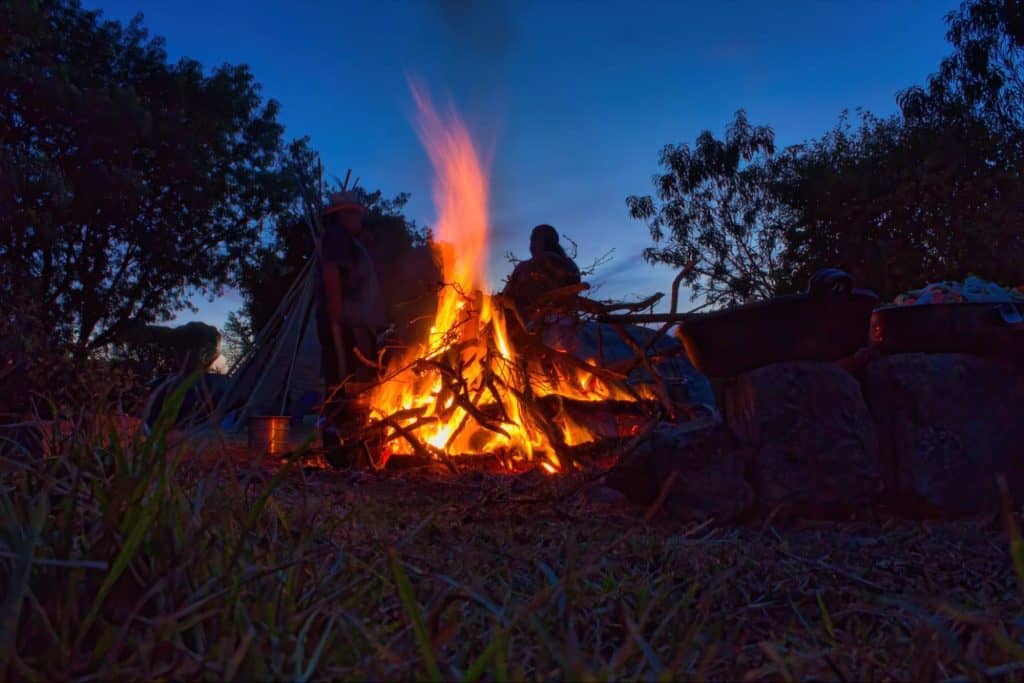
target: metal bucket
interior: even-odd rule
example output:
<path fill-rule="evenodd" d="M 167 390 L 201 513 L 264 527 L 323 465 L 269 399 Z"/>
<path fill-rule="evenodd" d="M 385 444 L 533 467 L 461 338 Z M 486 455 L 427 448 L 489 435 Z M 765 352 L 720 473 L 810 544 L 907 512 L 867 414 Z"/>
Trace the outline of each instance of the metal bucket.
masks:
<path fill-rule="evenodd" d="M 248 440 L 248 448 L 254 455 L 280 455 L 288 451 L 288 441 L 290 426 L 290 418 L 286 416 L 257 416 L 249 418 L 247 422 Z"/>

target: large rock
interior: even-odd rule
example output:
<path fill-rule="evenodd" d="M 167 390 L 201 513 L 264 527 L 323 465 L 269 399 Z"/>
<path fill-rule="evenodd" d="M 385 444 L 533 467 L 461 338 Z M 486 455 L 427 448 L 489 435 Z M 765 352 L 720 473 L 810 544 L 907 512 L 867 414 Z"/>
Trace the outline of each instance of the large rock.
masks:
<path fill-rule="evenodd" d="M 736 440 L 724 426 L 696 429 L 695 423 L 679 425 L 666 424 L 659 426 L 628 460 L 611 471 L 607 478 L 607 485 L 623 493 L 632 502 L 645 505 L 654 502 L 670 477 L 675 476 L 660 509 L 675 518 L 687 521 L 702 521 L 709 518 L 722 522 L 733 520 L 749 508 L 753 501 L 753 493 L 744 478 L 742 451 L 737 448 Z"/>
<path fill-rule="evenodd" d="M 881 358 L 866 366 L 863 378 L 864 392 L 878 431 L 885 479 L 892 503 L 902 514 L 950 517 L 982 515 L 997 511 L 1000 501 L 995 477 L 1004 475 L 1015 503 L 1024 502 L 1024 370 L 967 355 L 949 354 L 905 354 Z"/>
<path fill-rule="evenodd" d="M 726 420 L 746 452 L 746 478 L 752 486 L 759 510 L 763 512 L 777 511 L 784 515 L 834 518 L 865 513 L 880 494 L 881 478 L 877 440 L 871 418 L 856 378 L 833 364 L 809 361 L 776 364 L 757 369 L 724 385 L 722 391 Z"/>

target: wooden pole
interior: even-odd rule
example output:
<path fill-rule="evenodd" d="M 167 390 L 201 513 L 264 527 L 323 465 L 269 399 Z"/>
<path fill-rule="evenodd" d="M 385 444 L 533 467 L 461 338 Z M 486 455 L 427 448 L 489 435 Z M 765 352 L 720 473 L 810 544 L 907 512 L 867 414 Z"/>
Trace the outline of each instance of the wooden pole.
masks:
<path fill-rule="evenodd" d="M 308 320 L 313 302 L 311 288 L 307 285 L 305 299 L 302 305 L 302 314 L 299 319 L 300 323 L 293 351 L 287 372 L 279 415 L 284 415 L 288 399 L 290 385 L 296 358 L 308 326 Z M 308 278 L 310 285 L 314 278 Z"/>

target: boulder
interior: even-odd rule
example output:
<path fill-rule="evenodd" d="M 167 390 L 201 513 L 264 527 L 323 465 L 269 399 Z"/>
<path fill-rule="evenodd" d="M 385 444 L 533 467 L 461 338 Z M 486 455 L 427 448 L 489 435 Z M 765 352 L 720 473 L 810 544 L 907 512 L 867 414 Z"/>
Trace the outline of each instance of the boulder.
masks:
<path fill-rule="evenodd" d="M 633 503 L 648 505 L 655 501 L 665 483 L 675 473 L 673 482 L 660 509 L 674 518 L 686 521 L 702 521 L 711 517 L 720 522 L 730 521 L 741 515 L 753 503 L 753 493 L 744 478 L 742 453 L 728 429 L 721 425 L 696 430 L 694 425 L 678 425 L 664 424 L 655 429 L 628 461 L 614 468 L 606 478 L 606 485 L 621 492 Z"/>
<path fill-rule="evenodd" d="M 744 450 L 746 479 L 751 484 L 759 511 L 814 518 L 839 518 L 868 512 L 882 490 L 879 454 L 874 426 L 857 381 L 851 374 L 832 364 L 812 360 L 768 365 L 730 381 L 721 387 L 726 420 Z"/>
<path fill-rule="evenodd" d="M 998 476 L 1004 476 L 1014 503 L 1024 503 L 1024 372 L 1020 368 L 968 355 L 952 354 L 900 354 L 876 359 L 863 372 L 863 390 L 878 433 L 888 498 L 900 514 L 949 518 L 991 514 L 999 509 Z"/>

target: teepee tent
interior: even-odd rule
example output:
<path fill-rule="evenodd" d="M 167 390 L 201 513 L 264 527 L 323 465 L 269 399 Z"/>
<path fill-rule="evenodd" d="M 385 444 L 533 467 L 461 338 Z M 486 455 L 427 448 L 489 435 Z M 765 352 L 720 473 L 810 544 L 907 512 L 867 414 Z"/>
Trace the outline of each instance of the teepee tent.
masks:
<path fill-rule="evenodd" d="M 310 259 L 302 269 L 270 320 L 258 334 L 251 350 L 237 361 L 229 371 L 228 384 L 218 403 L 214 416 L 217 424 L 242 427 L 247 418 L 260 415 L 295 415 L 302 412 L 302 403 L 308 404 L 307 396 L 322 392 L 320 361 L 321 347 L 316 327 L 315 294 L 317 267 L 314 259 Z"/>
<path fill-rule="evenodd" d="M 312 393 L 319 393 L 323 389 L 320 366 L 321 348 L 317 332 L 315 312 L 316 263 L 312 258 L 302 270 L 270 321 L 260 332 L 250 352 L 241 358 L 229 372 L 229 383 L 219 403 L 216 415 L 218 422 L 230 417 L 230 423 L 242 426 L 248 417 L 260 415 L 295 415 L 300 409 L 300 402 Z"/>
<path fill-rule="evenodd" d="M 305 194 L 303 203 L 305 222 L 312 238 L 313 250 L 268 322 L 259 332 L 249 352 L 237 360 L 228 373 L 230 379 L 213 415 L 214 423 L 229 427 L 243 427 L 249 417 L 268 415 L 298 415 L 310 407 L 309 396 L 319 396 L 323 390 L 321 367 L 321 349 L 316 320 L 316 300 L 323 229 L 320 219 L 322 209 L 322 190 L 315 201 Z M 346 193 L 350 172 L 340 190 Z"/>

